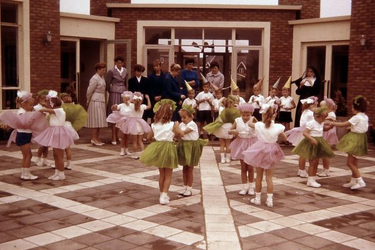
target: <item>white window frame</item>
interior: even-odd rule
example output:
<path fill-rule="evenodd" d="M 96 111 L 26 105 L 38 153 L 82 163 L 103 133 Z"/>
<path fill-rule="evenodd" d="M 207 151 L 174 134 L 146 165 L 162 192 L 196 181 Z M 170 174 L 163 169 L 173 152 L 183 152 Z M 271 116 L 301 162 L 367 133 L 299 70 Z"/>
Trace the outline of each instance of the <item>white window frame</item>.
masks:
<path fill-rule="evenodd" d="M 28 0 L 6 0 L 1 2 L 5 2 L 14 4 L 18 4 L 18 24 L 0 23 L 0 47 L 1 45 L 1 27 L 6 26 L 18 27 L 17 61 L 18 63 L 17 67 L 18 75 L 18 87 L 3 87 L 2 84 L 1 50 L 0 53 L 0 114 L 3 109 L 2 105 L 3 97 L 3 90 L 16 90 L 20 89 L 30 91 L 30 13 L 30 5 Z"/>

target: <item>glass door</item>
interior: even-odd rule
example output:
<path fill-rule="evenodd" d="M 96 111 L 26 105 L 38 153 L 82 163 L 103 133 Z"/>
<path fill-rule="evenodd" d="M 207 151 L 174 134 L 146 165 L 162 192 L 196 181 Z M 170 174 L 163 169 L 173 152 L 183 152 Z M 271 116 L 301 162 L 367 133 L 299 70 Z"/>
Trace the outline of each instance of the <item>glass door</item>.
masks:
<path fill-rule="evenodd" d="M 260 60 L 261 56 L 261 49 L 238 48 L 234 48 L 233 59 L 231 70 L 231 75 L 233 79 L 237 84 L 240 89 L 241 96 L 245 98 L 245 101 L 249 99 L 252 93 L 252 89 L 254 85 L 258 82 L 258 79 L 262 77 L 263 73 Z M 265 88 L 262 89 L 265 90 Z"/>
<path fill-rule="evenodd" d="M 144 58 L 143 62 L 146 62 L 144 66 L 145 66 L 147 75 L 148 77 L 152 72 L 153 74 L 153 63 L 155 60 L 159 60 L 161 64 L 161 68 L 164 73 L 168 73 L 170 68 L 171 62 L 171 58 L 173 58 L 172 53 L 172 49 L 170 46 L 160 47 L 162 46 L 155 47 L 149 46 L 145 46 L 145 52 L 143 53 L 146 58 Z"/>
<path fill-rule="evenodd" d="M 74 93 L 76 97 L 76 99 L 72 96 L 75 102 L 79 103 L 80 89 L 80 40 L 77 38 L 61 38 L 61 70 L 60 91 L 63 92 L 70 91 Z"/>

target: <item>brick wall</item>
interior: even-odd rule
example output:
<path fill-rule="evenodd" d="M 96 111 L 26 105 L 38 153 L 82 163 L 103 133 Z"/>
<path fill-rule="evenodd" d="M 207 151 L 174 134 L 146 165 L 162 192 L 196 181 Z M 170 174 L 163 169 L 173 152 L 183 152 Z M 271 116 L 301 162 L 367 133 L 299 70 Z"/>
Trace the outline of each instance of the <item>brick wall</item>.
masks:
<path fill-rule="evenodd" d="M 320 17 L 320 0 L 279 0 L 279 5 L 302 5 L 302 9 L 300 13 L 300 17 L 298 18 L 297 16 L 297 19 L 301 19 L 318 18 Z"/>
<path fill-rule="evenodd" d="M 291 74 L 292 56 L 292 41 L 293 31 L 292 26 L 288 25 L 287 21 L 295 19 L 295 11 L 265 10 L 228 10 L 188 9 L 148 9 L 144 8 L 140 9 L 135 9 L 112 9 L 112 17 L 120 17 L 120 22 L 116 24 L 116 39 L 132 39 L 132 52 L 131 56 L 132 66 L 136 63 L 136 58 L 137 46 L 136 42 L 137 30 L 137 20 L 172 20 L 180 21 L 183 15 L 184 20 L 201 21 L 239 21 L 243 22 L 252 21 L 271 21 L 271 39 L 270 62 L 270 83 L 273 84 L 281 75 L 285 78 Z"/>
<path fill-rule="evenodd" d="M 370 118 L 370 122 L 375 123 L 375 109 L 373 108 L 375 104 L 375 31 L 375 8 L 371 7 L 373 2 L 370 0 L 357 0 L 352 2 L 351 34 L 350 35 L 349 60 L 348 89 L 348 103 L 350 104 L 352 99 L 359 94 L 366 96 L 370 103 L 370 108 L 368 108 L 367 113 Z M 360 36 L 366 34 L 367 46 L 366 48 L 360 45 Z"/>
<path fill-rule="evenodd" d="M 60 21 L 59 0 L 39 0 L 37 1 L 30 1 L 30 51 L 31 51 L 30 55 L 31 63 L 30 67 L 31 81 L 31 91 L 35 92 L 41 89 L 53 89 L 60 90 Z M 52 34 L 52 40 L 49 45 L 45 45 L 44 42 L 46 35 L 49 30 Z"/>
<path fill-rule="evenodd" d="M 132 1 L 130 0 L 90 0 L 90 13 L 91 15 L 108 16 L 108 11 L 106 5 L 106 3 L 129 3 Z"/>

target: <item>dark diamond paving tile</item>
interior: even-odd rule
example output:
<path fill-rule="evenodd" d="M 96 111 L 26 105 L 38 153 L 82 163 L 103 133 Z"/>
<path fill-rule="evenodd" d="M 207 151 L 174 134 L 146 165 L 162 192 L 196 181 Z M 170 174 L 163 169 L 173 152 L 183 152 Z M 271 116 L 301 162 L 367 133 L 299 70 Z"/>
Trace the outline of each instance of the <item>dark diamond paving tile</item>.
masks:
<path fill-rule="evenodd" d="M 138 231 L 122 227 L 117 226 L 115 227 L 99 231 L 96 233 L 103 235 L 113 238 L 120 238 L 134 233 Z"/>
<path fill-rule="evenodd" d="M 338 217 L 333 218 L 331 219 L 323 220 L 313 223 L 316 225 L 328 228 L 334 230 L 338 230 L 338 229 L 350 226 L 358 226 L 360 227 L 370 221 L 372 222 L 375 221 L 375 214 L 368 212 L 358 212 L 360 213 L 356 213 Z M 370 226 L 372 225 L 371 223 Z"/>
<path fill-rule="evenodd" d="M 307 236 L 308 236 L 308 234 L 291 228 L 282 228 L 284 229 L 275 230 L 271 232 L 270 233 L 279 237 L 283 238 L 287 240 L 293 240 Z"/>
<path fill-rule="evenodd" d="M 163 214 L 159 214 L 145 218 L 144 219 L 144 220 L 155 223 L 162 225 L 163 225 L 170 222 L 178 220 L 178 218 L 170 216 Z"/>
<path fill-rule="evenodd" d="M 69 216 L 59 219 L 59 220 L 63 222 L 73 224 L 71 225 L 76 225 L 81 224 L 87 222 L 93 221 L 94 219 L 90 217 L 78 214 L 73 215 Z"/>
<path fill-rule="evenodd" d="M 11 230 L 6 231 L 6 233 L 14 236 L 20 239 L 35 235 L 44 233 L 45 231 L 32 226 L 24 226 L 24 227 Z"/>
<path fill-rule="evenodd" d="M 264 233 L 262 234 L 257 235 L 253 236 L 250 236 L 243 239 L 249 241 L 250 241 L 261 246 L 269 246 L 274 245 L 287 241 L 287 240 L 281 237 L 274 235 L 270 233 Z"/>
<path fill-rule="evenodd" d="M 67 227 L 71 226 L 71 224 L 69 223 L 64 222 L 57 220 L 53 220 L 45 222 L 44 222 L 32 225 L 35 227 L 41 229 L 45 231 L 51 231 Z"/>
<path fill-rule="evenodd" d="M 137 245 L 124 241 L 117 239 L 113 239 L 113 240 L 101 243 L 93 246 L 95 248 L 101 250 L 115 250 L 122 249 L 126 250 L 127 249 L 131 249 L 137 246 Z"/>
<path fill-rule="evenodd" d="M 112 238 L 99 233 L 92 233 L 77 237 L 76 237 L 71 240 L 85 244 L 89 246 L 92 246 L 106 242 L 114 239 Z"/>
<path fill-rule="evenodd" d="M 161 239 L 154 241 L 144 245 L 142 246 L 149 249 L 156 249 L 171 250 L 180 249 L 184 247 L 186 247 L 186 245 L 171 241 L 169 241 L 164 239 Z"/>
<path fill-rule="evenodd" d="M 340 244 L 333 244 L 335 245 L 331 245 L 320 249 L 321 250 L 354 250 L 355 248 L 350 247 Z"/>
<path fill-rule="evenodd" d="M 168 223 L 165 224 L 165 225 L 170 227 L 180 229 L 189 232 L 197 234 L 204 235 L 205 234 L 205 230 L 204 221 L 203 221 L 200 223 L 199 223 L 184 219 L 182 219 L 180 220 L 175 221 Z"/>
<path fill-rule="evenodd" d="M 0 243 L 6 242 L 14 240 L 18 239 L 17 238 L 17 237 L 7 233 L 1 232 L 0 233 Z"/>
<path fill-rule="evenodd" d="M 299 239 L 294 239 L 294 241 L 300 244 L 316 249 L 321 249 L 325 247 L 330 246 L 337 243 L 315 236 L 305 236 L 307 237 L 297 238 Z"/>
<path fill-rule="evenodd" d="M 125 236 L 121 238 L 121 240 L 129 242 L 133 244 L 141 246 L 142 245 L 148 244 L 155 241 L 159 241 L 161 238 L 156 236 L 145 233 L 139 232 L 135 232 L 137 233 L 130 234 Z"/>
<path fill-rule="evenodd" d="M 285 250 L 292 250 L 290 249 L 299 250 L 312 250 L 315 248 L 311 248 L 306 246 L 292 241 L 287 241 L 289 242 L 285 242 L 278 244 L 274 245 L 271 247 L 272 249 Z"/>
<path fill-rule="evenodd" d="M 5 231 L 3 232 L 10 230 L 23 227 L 25 225 L 17 221 L 12 220 L 8 220 L 6 221 L 0 222 L 0 231 Z"/>
<path fill-rule="evenodd" d="M 73 240 L 65 240 L 61 241 L 51 244 L 44 246 L 48 249 L 53 250 L 75 250 L 82 249 L 87 247 L 87 245 L 77 242 Z"/>

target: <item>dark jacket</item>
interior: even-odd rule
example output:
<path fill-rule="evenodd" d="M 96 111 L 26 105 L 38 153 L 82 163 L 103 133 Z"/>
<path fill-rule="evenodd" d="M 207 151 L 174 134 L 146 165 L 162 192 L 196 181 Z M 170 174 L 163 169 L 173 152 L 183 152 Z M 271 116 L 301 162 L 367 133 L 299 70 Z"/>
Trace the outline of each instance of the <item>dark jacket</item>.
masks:
<path fill-rule="evenodd" d="M 170 73 L 168 73 L 165 78 L 164 80 L 162 96 L 163 99 L 170 99 L 174 101 L 178 104 L 180 102 L 182 93 L 179 82 L 177 77 L 173 77 Z"/>

